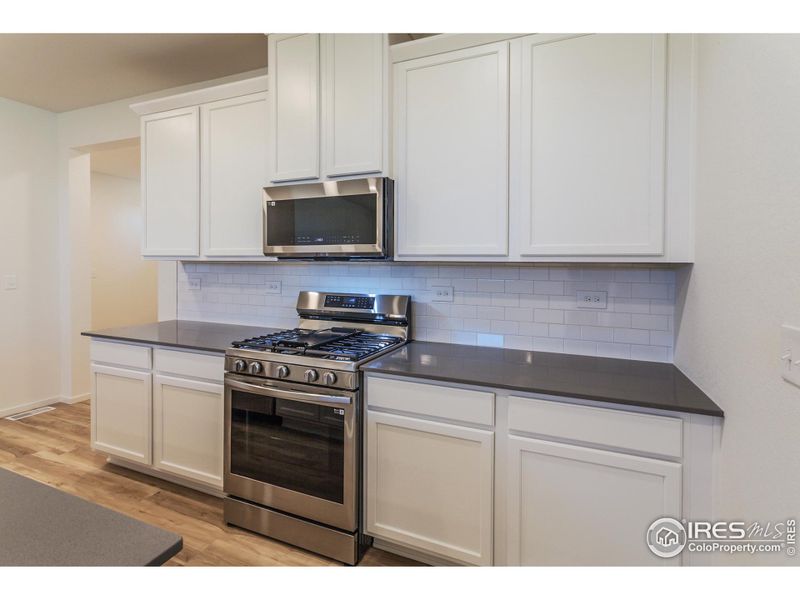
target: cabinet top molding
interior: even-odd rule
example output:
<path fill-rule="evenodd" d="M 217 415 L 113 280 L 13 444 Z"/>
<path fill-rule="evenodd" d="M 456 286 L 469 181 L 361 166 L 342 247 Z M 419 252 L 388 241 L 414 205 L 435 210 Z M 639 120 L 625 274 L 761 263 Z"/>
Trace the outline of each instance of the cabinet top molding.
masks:
<path fill-rule="evenodd" d="M 509 40 L 530 35 L 529 33 L 502 33 L 490 34 L 440 34 L 390 46 L 391 62 L 395 63 L 452 51 L 464 49 L 476 46 Z"/>
<path fill-rule="evenodd" d="M 131 104 L 130 108 L 139 115 L 145 115 L 212 102 L 259 92 L 264 92 L 268 90 L 268 75 L 259 76 L 182 93 Z"/>

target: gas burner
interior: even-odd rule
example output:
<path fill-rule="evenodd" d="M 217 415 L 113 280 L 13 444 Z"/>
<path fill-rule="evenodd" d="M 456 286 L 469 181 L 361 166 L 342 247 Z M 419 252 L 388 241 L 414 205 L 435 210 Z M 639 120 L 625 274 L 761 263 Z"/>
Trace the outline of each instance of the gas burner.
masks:
<path fill-rule="evenodd" d="M 370 333 L 360 329 L 337 327 L 327 329 L 317 330 L 294 328 L 232 343 L 233 348 L 254 350 L 276 354 L 313 356 L 338 361 L 357 361 L 391 346 L 404 342 L 402 337 L 383 334 Z"/>

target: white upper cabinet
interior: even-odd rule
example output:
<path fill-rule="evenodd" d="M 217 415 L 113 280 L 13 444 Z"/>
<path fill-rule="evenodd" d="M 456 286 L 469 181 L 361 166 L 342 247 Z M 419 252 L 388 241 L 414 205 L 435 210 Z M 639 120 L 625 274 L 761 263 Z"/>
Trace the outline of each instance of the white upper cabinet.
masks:
<path fill-rule="evenodd" d="M 267 182 L 267 124 L 266 93 L 257 93 L 201 105 L 202 144 L 201 149 L 201 201 L 203 220 L 202 251 L 204 256 L 211 257 L 241 256 L 263 256 L 261 213 L 262 188 Z"/>
<path fill-rule="evenodd" d="M 199 111 L 198 107 L 188 107 L 144 116 L 141 121 L 142 191 L 145 224 L 142 254 L 146 256 L 163 257 L 199 257 L 199 150 L 200 146 Z"/>
<path fill-rule="evenodd" d="M 509 95 L 508 66 L 508 42 L 501 42 L 395 63 L 394 68 L 395 159 L 397 222 L 397 253 L 399 258 L 440 257 L 505 257 L 508 253 L 508 109 Z"/>
<path fill-rule="evenodd" d="M 520 256 L 595 256 L 660 255 L 664 253 L 666 92 L 667 72 L 666 35 L 603 34 L 572 37 L 535 35 L 512 41 L 512 92 L 511 131 L 519 137 L 512 146 L 511 179 L 515 195 Z"/>
<path fill-rule="evenodd" d="M 388 37 L 382 34 L 281 34 L 270 36 L 268 61 L 273 91 L 270 110 L 270 181 L 276 183 L 309 180 L 319 180 L 384 172 L 387 152 L 388 128 L 388 100 L 387 85 Z"/>
<path fill-rule="evenodd" d="M 143 256 L 158 258 L 229 260 L 265 259 L 263 255 L 261 206 L 263 187 L 268 184 L 267 166 L 268 144 L 267 77 L 262 76 L 135 104 L 131 108 L 141 115 L 142 147 L 142 190 L 145 219 Z"/>
<path fill-rule="evenodd" d="M 320 34 L 303 34 L 299 35 L 270 35 L 268 46 L 268 71 L 271 77 L 272 93 L 270 130 L 271 134 L 270 180 L 274 182 L 315 179 L 320 177 L 320 69 L 319 65 L 320 47 Z"/>
<path fill-rule="evenodd" d="M 325 175 L 329 177 L 377 173 L 383 170 L 385 131 L 388 127 L 385 87 L 385 67 L 387 56 L 387 37 L 380 34 L 322 34 L 322 43 L 323 135 Z"/>

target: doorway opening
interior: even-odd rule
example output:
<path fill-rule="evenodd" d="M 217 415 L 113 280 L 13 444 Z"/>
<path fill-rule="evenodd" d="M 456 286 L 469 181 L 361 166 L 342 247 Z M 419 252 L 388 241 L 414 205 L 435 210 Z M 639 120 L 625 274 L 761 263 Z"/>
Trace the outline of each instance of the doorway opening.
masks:
<path fill-rule="evenodd" d="M 140 146 L 139 137 L 93 146 L 87 149 L 90 155 L 90 233 L 91 287 L 91 329 L 95 330 L 158 321 L 158 263 L 141 259 L 141 243 L 143 232 L 143 221 L 140 196 Z"/>

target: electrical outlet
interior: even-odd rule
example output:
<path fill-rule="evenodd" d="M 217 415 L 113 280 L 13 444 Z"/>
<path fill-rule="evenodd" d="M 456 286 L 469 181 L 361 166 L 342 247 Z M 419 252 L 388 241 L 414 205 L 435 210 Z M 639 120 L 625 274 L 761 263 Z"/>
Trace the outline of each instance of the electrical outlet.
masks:
<path fill-rule="evenodd" d="M 433 302 L 453 302 L 453 287 L 445 286 L 432 286 L 431 289 L 433 293 Z"/>
<path fill-rule="evenodd" d="M 577 307 L 580 308 L 605 309 L 607 306 L 607 292 L 603 291 L 577 291 Z"/>
<path fill-rule="evenodd" d="M 266 292 L 270 294 L 281 294 L 281 281 L 267 281 L 265 284 Z"/>
<path fill-rule="evenodd" d="M 203 281 L 199 278 L 190 278 L 187 280 L 188 284 L 188 289 L 191 290 L 201 290 L 202 282 Z"/>
<path fill-rule="evenodd" d="M 793 326 L 785 324 L 781 326 L 781 372 L 783 379 L 800 387 L 800 327 Z"/>
<path fill-rule="evenodd" d="M 3 277 L 3 286 L 5 290 L 17 290 L 17 275 L 7 275 Z"/>

